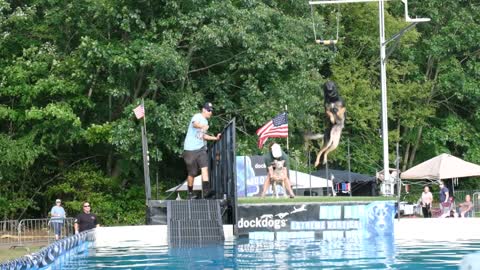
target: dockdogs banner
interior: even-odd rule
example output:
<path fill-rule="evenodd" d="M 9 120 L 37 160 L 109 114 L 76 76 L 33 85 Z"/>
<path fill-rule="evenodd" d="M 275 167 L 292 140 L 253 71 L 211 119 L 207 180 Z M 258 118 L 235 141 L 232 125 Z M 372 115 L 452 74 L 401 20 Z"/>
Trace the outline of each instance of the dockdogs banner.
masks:
<path fill-rule="evenodd" d="M 309 203 L 288 205 L 284 204 L 266 205 L 239 205 L 238 210 L 238 218 L 237 227 L 240 235 L 249 235 L 249 238 L 276 239 L 281 238 L 296 238 L 300 237 L 317 238 L 328 240 L 342 238 L 369 238 L 379 236 L 393 236 L 394 202 L 385 201 L 360 204 L 356 203 L 320 204 Z"/>

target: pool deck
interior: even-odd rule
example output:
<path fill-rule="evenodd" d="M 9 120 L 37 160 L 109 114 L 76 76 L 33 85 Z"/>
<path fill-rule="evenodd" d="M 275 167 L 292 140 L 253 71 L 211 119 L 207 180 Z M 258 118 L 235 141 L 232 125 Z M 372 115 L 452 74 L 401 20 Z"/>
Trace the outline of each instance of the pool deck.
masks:
<path fill-rule="evenodd" d="M 427 219 L 423 218 L 401 218 L 400 220 L 395 219 L 394 223 L 395 229 L 395 239 L 402 240 L 413 240 L 440 241 L 472 240 L 480 240 L 480 218 L 431 218 Z"/>
<path fill-rule="evenodd" d="M 395 227 L 395 239 L 403 241 L 413 240 L 436 241 L 480 240 L 480 218 L 434 218 L 430 219 L 416 218 L 404 218 L 399 220 L 395 219 L 394 225 Z M 133 226 L 101 227 L 96 229 L 96 238 L 95 245 L 98 247 L 115 246 L 149 246 L 168 245 L 167 229 L 167 225 L 147 225 L 143 226 Z M 224 225 L 225 239 L 228 241 L 234 239 L 233 230 L 233 225 Z"/>

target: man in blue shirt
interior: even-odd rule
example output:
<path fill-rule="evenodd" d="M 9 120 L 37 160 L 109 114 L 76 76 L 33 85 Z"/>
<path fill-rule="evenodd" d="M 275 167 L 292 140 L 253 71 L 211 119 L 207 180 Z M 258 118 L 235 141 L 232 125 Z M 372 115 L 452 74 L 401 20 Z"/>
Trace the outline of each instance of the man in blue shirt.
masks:
<path fill-rule="evenodd" d="M 187 133 L 184 143 L 184 150 L 183 157 L 186 164 L 188 174 L 187 178 L 188 190 L 188 197 L 193 198 L 193 186 L 194 178 L 198 173 L 200 169 L 202 178 L 202 184 L 204 195 L 210 190 L 209 186 L 208 169 L 208 160 L 206 140 L 220 140 L 220 133 L 215 136 L 208 135 L 207 130 L 209 129 L 208 120 L 212 115 L 213 111 L 213 107 L 212 103 L 208 102 L 203 105 L 201 113 L 198 113 L 193 116 L 188 126 Z"/>
<path fill-rule="evenodd" d="M 440 190 L 439 193 L 439 199 L 441 212 L 444 217 L 448 214 L 449 214 L 450 208 L 451 206 L 449 200 L 449 190 L 444 184 L 441 180 L 439 183 Z"/>
<path fill-rule="evenodd" d="M 56 205 L 52 207 L 51 212 L 51 219 L 50 221 L 53 227 L 56 241 L 57 240 L 59 240 L 61 233 L 61 231 L 66 215 L 64 208 L 61 205 L 61 201 L 62 200 L 58 199 L 56 201 Z"/>

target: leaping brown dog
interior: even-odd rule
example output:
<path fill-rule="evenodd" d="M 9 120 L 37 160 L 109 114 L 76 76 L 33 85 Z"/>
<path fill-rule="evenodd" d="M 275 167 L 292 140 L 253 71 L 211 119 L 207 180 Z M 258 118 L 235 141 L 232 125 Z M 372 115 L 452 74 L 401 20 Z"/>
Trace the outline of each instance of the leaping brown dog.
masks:
<path fill-rule="evenodd" d="M 304 135 L 305 139 L 311 140 L 316 139 L 323 139 L 323 143 L 315 162 L 315 168 L 320 164 L 320 160 L 322 160 L 322 164 L 326 164 L 328 160 L 327 157 L 329 153 L 337 148 L 340 140 L 342 131 L 344 127 L 345 115 L 346 110 L 344 101 L 340 96 L 337 88 L 334 82 L 328 80 L 324 85 L 324 106 L 326 115 L 329 121 L 329 125 L 325 130 L 324 134 L 320 134 Z"/>

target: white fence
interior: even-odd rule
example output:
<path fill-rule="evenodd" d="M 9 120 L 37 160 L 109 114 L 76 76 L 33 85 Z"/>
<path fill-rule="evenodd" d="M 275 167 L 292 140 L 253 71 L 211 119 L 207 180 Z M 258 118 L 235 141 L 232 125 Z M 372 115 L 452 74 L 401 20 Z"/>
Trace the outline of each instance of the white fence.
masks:
<path fill-rule="evenodd" d="M 19 221 L 15 220 L 10 220 L 0 221 L 0 246 L 23 246 L 26 244 L 33 244 L 38 243 L 47 244 L 55 240 L 54 230 L 50 219 L 46 218 L 44 219 L 24 219 Z M 61 238 L 67 237 L 74 234 L 74 218 L 65 218 L 61 228 Z"/>

